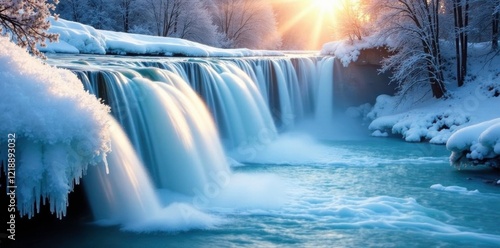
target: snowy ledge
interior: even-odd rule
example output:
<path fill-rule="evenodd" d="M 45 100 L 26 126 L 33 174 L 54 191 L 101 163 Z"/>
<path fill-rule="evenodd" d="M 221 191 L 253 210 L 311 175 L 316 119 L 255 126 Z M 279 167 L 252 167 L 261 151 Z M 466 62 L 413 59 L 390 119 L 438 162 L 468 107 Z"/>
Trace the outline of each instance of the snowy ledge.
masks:
<path fill-rule="evenodd" d="M 377 48 L 386 47 L 386 44 L 380 40 L 373 37 L 366 37 L 361 40 L 351 41 L 349 40 L 335 41 L 324 44 L 322 49 L 320 53 L 322 55 L 329 55 L 334 56 L 339 59 L 343 66 L 346 67 L 351 63 L 357 61 L 361 54 L 361 51 L 364 50 Z"/>
<path fill-rule="evenodd" d="M 109 108 L 84 90 L 82 84 L 74 74 L 67 70 L 58 69 L 42 63 L 4 37 L 0 37 L 0 97 L 1 101 L 0 144 L 7 144 L 7 138 L 16 145 L 14 150 L 0 149 L 0 162 L 3 166 L 4 172 L 15 170 L 15 178 L 17 205 L 20 215 L 31 217 L 39 211 L 41 203 L 48 199 L 51 211 L 60 218 L 65 215 L 68 204 L 68 195 L 73 189 L 74 183 L 78 184 L 88 165 L 102 163 L 110 149 L 110 135 L 108 129 Z M 15 162 L 8 165 L 8 162 L 14 152 Z"/>
<path fill-rule="evenodd" d="M 60 41 L 56 43 L 51 43 L 47 42 L 47 47 L 39 47 L 40 51 L 47 53 L 94 54 L 135 55 L 181 56 L 192 57 L 230 57 L 253 56 L 281 56 L 284 54 L 276 51 L 241 49 L 220 49 L 178 38 L 162 37 L 127 33 L 99 30 L 87 25 L 58 18 L 57 22 L 52 16 L 50 19 L 51 24 L 50 33 L 56 33 L 60 34 Z"/>
<path fill-rule="evenodd" d="M 446 145 L 447 149 L 451 151 L 450 161 L 454 166 L 485 164 L 496 168 L 500 168 L 500 118 L 499 118 L 479 123 L 459 130 L 451 136 Z"/>

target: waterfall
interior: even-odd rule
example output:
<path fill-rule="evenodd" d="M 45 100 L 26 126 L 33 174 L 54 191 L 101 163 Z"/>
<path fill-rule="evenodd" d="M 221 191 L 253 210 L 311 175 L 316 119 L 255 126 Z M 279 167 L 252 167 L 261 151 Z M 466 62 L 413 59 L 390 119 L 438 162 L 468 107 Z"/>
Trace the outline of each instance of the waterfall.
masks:
<path fill-rule="evenodd" d="M 98 224 L 109 225 L 119 225 L 125 230 L 141 232 L 154 231 L 170 231 L 187 230 L 193 228 L 203 229 L 212 227 L 221 222 L 217 218 L 204 213 L 185 203 L 174 203 L 167 206 L 162 206 L 147 172 L 141 161 L 136 155 L 133 147 L 117 122 L 111 119 L 111 128 L 112 152 L 108 153 L 106 166 L 99 165 L 89 167 L 86 175 L 83 180 L 86 193 L 94 216 Z"/>
<path fill-rule="evenodd" d="M 91 71 L 79 74 L 81 78 L 86 78 L 104 101 L 111 106 L 113 115 L 125 129 L 133 144 L 139 156 L 146 166 L 157 187 L 165 188 L 185 194 L 192 195 L 196 189 L 201 189 L 207 184 L 212 174 L 227 173 L 229 169 L 214 123 L 205 106 L 196 94 L 182 78 L 169 71 L 152 68 L 140 68 L 136 70 L 115 70 Z"/>
<path fill-rule="evenodd" d="M 216 122 L 226 148 L 231 149 L 241 146 L 251 145 L 258 141 L 259 137 L 264 133 L 269 136 L 276 137 L 277 133 L 273 120 L 261 94 L 258 87 L 254 82 L 251 77 L 233 64 L 228 63 L 204 62 L 195 61 L 191 62 L 182 63 L 183 73 L 182 73 L 195 91 L 203 98 Z"/>
<path fill-rule="evenodd" d="M 113 151 L 108 158 L 109 174 L 102 168 L 91 168 L 85 182 L 92 208 L 97 218 L 120 224 L 134 223 L 165 212 L 155 194 L 155 188 L 164 189 L 197 199 L 214 185 L 220 185 L 220 180 L 229 178 L 230 170 L 224 152 L 244 161 L 253 154 L 257 147 L 270 144 L 278 135 L 278 130 L 283 131 L 293 128 L 296 123 L 309 118 L 321 120 L 332 119 L 333 59 L 328 57 L 320 61 L 316 58 L 250 58 L 213 60 L 209 59 L 180 59 L 172 60 L 156 59 L 126 60 L 118 58 L 92 59 L 84 63 L 77 61 L 60 65 L 70 69 L 77 74 L 86 89 L 111 107 L 112 114 L 124 131 L 127 137 L 113 123 Z M 190 212 L 189 216 L 197 216 L 204 221 L 211 218 L 198 213 L 185 205 L 180 212 Z"/>
<path fill-rule="evenodd" d="M 111 126 L 112 152 L 108 154 L 107 159 L 108 163 L 107 167 L 99 165 L 90 167 L 84 179 L 84 184 L 93 213 L 96 219 L 100 220 L 104 219 L 115 224 L 134 222 L 147 218 L 158 213 L 161 208 L 153 187 L 148 175 L 123 131 L 121 129 L 118 123 L 112 121 Z"/>
<path fill-rule="evenodd" d="M 315 116 L 315 121 L 320 125 L 324 126 L 328 126 L 332 124 L 333 120 L 333 113 L 334 103 L 333 98 L 334 94 L 333 89 L 334 82 L 333 73 L 334 58 L 327 57 L 319 62 L 318 70 L 319 80 L 317 88 L 317 100 Z"/>

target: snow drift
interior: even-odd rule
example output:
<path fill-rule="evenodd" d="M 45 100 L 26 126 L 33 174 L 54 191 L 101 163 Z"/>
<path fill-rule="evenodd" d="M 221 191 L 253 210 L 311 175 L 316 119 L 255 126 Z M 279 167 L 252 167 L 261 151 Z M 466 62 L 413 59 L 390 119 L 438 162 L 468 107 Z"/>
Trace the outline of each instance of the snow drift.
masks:
<path fill-rule="evenodd" d="M 75 182 L 78 183 L 88 164 L 102 163 L 105 159 L 106 153 L 110 151 L 110 138 L 108 130 L 108 115 L 109 109 L 93 96 L 84 91 L 82 84 L 74 74 L 67 70 L 59 69 L 43 64 L 37 59 L 31 56 L 23 49 L 16 46 L 6 38 L 0 37 L 0 87 L 0 144 L 5 144 L 9 133 L 16 133 L 15 147 L 16 169 L 15 184 L 17 188 L 16 192 L 18 209 L 21 215 L 34 216 L 35 210 L 39 211 L 41 200 L 49 199 L 51 211 L 60 218 L 65 215 L 68 202 L 68 195 L 72 190 Z M 7 149 L 1 148 L 0 153 L 0 160 L 7 171 Z"/>
<path fill-rule="evenodd" d="M 60 34 L 60 41 L 56 43 L 51 43 L 47 42 L 47 47 L 40 47 L 39 50 L 46 53 L 99 54 L 140 55 L 183 56 L 194 57 L 226 57 L 249 56 L 270 56 L 283 55 L 281 52 L 273 51 L 242 49 L 221 49 L 178 38 L 163 37 L 99 30 L 87 25 L 58 18 L 58 21 L 51 17 L 50 20 L 51 24 L 50 33 L 56 33 Z"/>
<path fill-rule="evenodd" d="M 470 164 L 484 164 L 499 168 L 500 166 L 500 118 L 495 119 L 479 123 L 459 130 L 451 136 L 446 145 L 448 150 L 452 151 L 450 158 L 450 162 L 454 165 L 458 166 Z"/>

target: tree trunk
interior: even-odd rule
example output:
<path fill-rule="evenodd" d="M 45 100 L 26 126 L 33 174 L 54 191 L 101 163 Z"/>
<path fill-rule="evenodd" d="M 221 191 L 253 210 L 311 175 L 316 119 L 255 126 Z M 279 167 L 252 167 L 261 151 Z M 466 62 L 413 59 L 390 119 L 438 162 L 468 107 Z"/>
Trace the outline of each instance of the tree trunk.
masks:
<path fill-rule="evenodd" d="M 500 14 L 497 10 L 492 16 L 492 50 L 498 50 L 499 42 L 498 44 L 499 30 Z"/>
<path fill-rule="evenodd" d="M 129 31 L 129 21 L 130 7 L 128 4 L 125 9 L 124 18 L 124 32 L 128 33 Z"/>
<path fill-rule="evenodd" d="M 460 44 L 461 42 L 459 33 L 460 35 L 459 14 L 458 6 L 459 4 L 459 0 L 454 0 L 453 3 L 454 20 L 455 28 L 455 42 L 456 62 L 456 73 L 458 87 L 459 86 L 463 85 L 463 83 L 461 71 L 461 53 Z"/>
<path fill-rule="evenodd" d="M 469 14 L 468 16 L 469 8 L 469 0 L 454 0 L 453 3 L 454 14 L 455 28 L 455 40 L 456 52 L 457 74 L 457 84 L 459 87 L 463 86 L 467 73 L 468 41 L 468 37 L 467 30 L 469 22 Z"/>
<path fill-rule="evenodd" d="M 467 68 L 468 48 L 468 30 L 467 32 L 469 21 L 469 0 L 465 0 L 465 4 L 464 21 L 462 28 L 462 51 L 461 53 L 462 57 L 461 61 L 462 63 L 461 68 L 462 84 L 458 85 L 459 87 L 463 85 L 465 80 L 465 78 L 467 75 Z"/>
<path fill-rule="evenodd" d="M 439 68 L 440 62 L 439 57 L 435 56 L 437 55 L 435 50 L 433 51 L 432 47 L 429 47 L 424 41 L 423 46 L 424 52 L 429 56 L 435 58 L 433 59 L 428 59 L 427 66 L 428 75 L 429 79 L 429 83 L 430 83 L 433 96 L 434 97 L 438 99 L 444 96 L 446 92 L 446 89 L 444 85 L 444 78 L 442 72 Z M 436 60 L 434 65 L 431 61 L 432 60 Z"/>

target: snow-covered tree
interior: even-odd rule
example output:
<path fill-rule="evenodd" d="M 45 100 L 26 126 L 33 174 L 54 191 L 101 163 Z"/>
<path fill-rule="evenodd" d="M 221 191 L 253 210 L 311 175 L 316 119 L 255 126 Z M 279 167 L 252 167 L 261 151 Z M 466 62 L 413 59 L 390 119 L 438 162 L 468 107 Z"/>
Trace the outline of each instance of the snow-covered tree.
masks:
<path fill-rule="evenodd" d="M 116 30 L 116 23 L 113 17 L 117 10 L 116 9 L 117 6 L 113 4 L 113 1 L 103 0 L 86 0 L 88 8 L 84 10 L 86 14 L 85 15 L 86 18 L 85 23 L 90 25 L 98 29 L 112 30 Z"/>
<path fill-rule="evenodd" d="M 137 0 L 114 0 L 117 4 L 118 9 L 119 21 L 116 23 L 120 23 L 122 27 L 122 31 L 125 32 L 129 32 L 130 28 L 131 19 L 133 14 L 133 8 L 136 1 Z"/>
<path fill-rule="evenodd" d="M 213 17 L 214 23 L 217 27 L 218 31 L 224 35 L 229 47 L 241 47 L 265 49 L 271 49 L 279 47 L 281 40 L 280 36 L 277 30 L 275 16 L 272 7 L 268 1 L 264 0 L 213 0 L 214 4 Z"/>
<path fill-rule="evenodd" d="M 492 3 L 493 8 L 492 19 L 492 50 L 496 51 L 496 49 L 497 51 L 499 46 L 498 43 L 499 36 L 500 16 L 500 1 L 498 0 L 493 0 L 493 5 Z"/>
<path fill-rule="evenodd" d="M 335 34 L 336 38 L 343 39 L 347 38 L 352 41 L 357 40 L 361 40 L 363 37 L 368 35 L 370 30 L 372 30 L 372 27 L 370 27 L 370 19 L 374 19 L 374 16 L 370 16 L 367 12 L 368 5 L 370 1 L 368 0 L 339 0 L 339 9 L 336 10 L 335 17 L 334 26 Z M 370 13 L 373 15 L 375 13 Z"/>
<path fill-rule="evenodd" d="M 55 41 L 58 39 L 58 35 L 49 33 L 47 31 L 50 26 L 48 18 L 50 15 L 50 11 L 55 9 L 55 4 L 59 3 L 57 0 L 53 3 L 49 3 L 45 0 L 0 0 L 0 35 L 10 35 L 11 39 L 17 43 L 21 47 L 26 48 L 35 55 L 43 57 L 43 54 L 37 49 L 36 44 L 40 44 L 42 47 L 46 45 L 46 40 Z"/>
<path fill-rule="evenodd" d="M 73 21 L 89 25 L 99 29 L 118 30 L 119 18 L 121 18 L 120 13 L 119 4 L 114 1 L 98 0 L 65 0 L 60 2 L 55 12 L 57 14 L 64 19 Z"/>
<path fill-rule="evenodd" d="M 491 41 L 491 46 L 493 51 L 497 51 L 499 46 L 498 45 L 500 22 L 500 0 L 470 0 L 470 7 L 468 16 L 470 20 L 469 24 L 470 26 L 469 33 L 469 37 L 472 41 L 477 42 Z"/>
<path fill-rule="evenodd" d="M 217 32 L 217 27 L 213 23 L 211 18 L 210 13 L 205 5 L 200 1 L 194 0 L 191 4 L 187 9 L 183 11 L 184 15 L 179 20 L 177 27 L 177 31 L 175 34 L 176 37 L 182 38 L 206 44 L 216 46 L 220 44 L 219 40 L 220 40 L 219 35 Z"/>
<path fill-rule="evenodd" d="M 87 11 L 88 7 L 87 5 L 87 1 L 83 0 L 64 0 L 57 5 L 56 12 L 61 18 L 77 22 L 83 22 L 85 18 L 88 14 Z"/>
<path fill-rule="evenodd" d="M 198 0 L 144 0 L 151 19 L 154 24 L 154 28 L 156 35 L 160 36 L 181 38 L 199 42 L 211 45 L 217 45 L 217 37 L 216 28 L 212 23 L 209 12 L 206 5 L 202 1 Z"/>
<path fill-rule="evenodd" d="M 443 69 L 440 49 L 439 36 L 439 16 L 442 2 L 439 0 L 375 0 L 373 3 L 382 8 L 376 25 L 379 27 L 378 35 L 390 44 L 393 54 L 388 58 L 384 60 L 383 70 L 393 70 L 393 76 L 392 80 L 399 83 L 403 94 L 404 93 L 416 86 L 421 86 L 423 83 L 430 84 L 433 96 L 437 98 L 441 98 L 445 95 L 446 91 L 444 84 Z"/>

